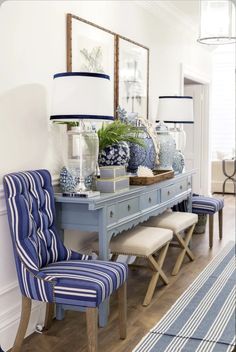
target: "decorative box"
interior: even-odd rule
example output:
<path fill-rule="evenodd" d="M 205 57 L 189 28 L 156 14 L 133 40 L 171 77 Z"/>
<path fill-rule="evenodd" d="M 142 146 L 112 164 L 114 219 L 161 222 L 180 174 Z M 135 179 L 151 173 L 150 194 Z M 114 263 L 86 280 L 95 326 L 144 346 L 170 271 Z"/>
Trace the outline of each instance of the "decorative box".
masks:
<path fill-rule="evenodd" d="M 100 167 L 100 178 L 105 179 L 113 179 L 119 177 L 125 176 L 126 175 L 126 171 L 125 166 L 103 166 L 105 167 Z"/>
<path fill-rule="evenodd" d="M 123 190 L 129 189 L 129 178 L 128 176 L 125 176 L 121 177 L 113 179 L 97 179 L 96 184 L 96 190 L 97 190 L 103 193 L 112 193 L 117 192 Z"/>

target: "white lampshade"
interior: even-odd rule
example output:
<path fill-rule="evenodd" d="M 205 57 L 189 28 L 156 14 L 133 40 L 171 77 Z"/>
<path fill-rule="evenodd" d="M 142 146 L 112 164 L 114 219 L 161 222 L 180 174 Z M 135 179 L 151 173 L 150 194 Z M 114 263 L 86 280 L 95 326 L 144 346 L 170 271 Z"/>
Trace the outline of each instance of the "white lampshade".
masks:
<path fill-rule="evenodd" d="M 64 73 L 59 73 L 54 75 L 54 80 L 52 104 L 52 109 L 50 119 L 60 121 L 66 121 L 82 119 L 94 119 L 113 120 L 114 116 L 113 101 L 113 91 L 109 76 L 104 74 L 88 72 L 68 72 Z"/>
<path fill-rule="evenodd" d="M 205 0 L 200 2 L 200 25 L 198 42 L 205 44 L 217 45 L 224 44 L 230 44 L 236 42 L 235 17 L 235 7 L 231 0 Z"/>
<path fill-rule="evenodd" d="M 159 96 L 158 115 L 158 120 L 167 123 L 192 123 L 194 122 L 193 117 L 193 98 L 189 96 Z"/>

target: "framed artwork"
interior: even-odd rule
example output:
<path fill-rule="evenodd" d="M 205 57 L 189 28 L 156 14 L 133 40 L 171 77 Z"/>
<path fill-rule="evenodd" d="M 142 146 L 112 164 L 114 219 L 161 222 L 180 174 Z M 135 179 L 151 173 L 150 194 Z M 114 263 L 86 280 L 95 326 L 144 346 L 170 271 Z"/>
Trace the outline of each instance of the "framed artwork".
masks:
<path fill-rule="evenodd" d="M 108 74 L 114 87 L 114 116 L 116 116 L 116 111 L 119 106 L 124 109 L 129 113 L 133 112 L 144 118 L 148 118 L 148 111 L 149 63 L 149 50 L 148 48 L 129 39 L 121 36 L 111 31 L 79 17 L 71 14 L 67 14 L 67 71 L 70 72 L 82 71 Z"/>
<path fill-rule="evenodd" d="M 79 71 L 88 72 L 104 73 L 109 75 L 115 91 L 115 75 L 116 77 L 115 68 L 115 34 L 108 30 L 93 23 L 71 14 L 67 14 L 67 72 Z M 116 105 L 114 100 L 114 109 Z"/>
<path fill-rule="evenodd" d="M 126 38 L 118 36 L 118 54 L 119 52 L 118 61 L 118 105 L 129 113 L 136 113 L 140 116 L 147 119 L 148 117 L 148 106 L 149 68 L 149 50 L 148 48 Z"/>

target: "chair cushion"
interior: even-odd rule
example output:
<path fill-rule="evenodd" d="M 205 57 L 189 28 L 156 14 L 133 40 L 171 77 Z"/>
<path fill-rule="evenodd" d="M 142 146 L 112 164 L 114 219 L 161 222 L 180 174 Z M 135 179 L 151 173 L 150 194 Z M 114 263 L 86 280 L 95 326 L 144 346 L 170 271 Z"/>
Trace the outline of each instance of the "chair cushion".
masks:
<path fill-rule="evenodd" d="M 223 208 L 224 206 L 224 200 L 222 199 L 209 197 L 201 196 L 193 196 L 192 199 L 192 212 L 198 214 L 213 214 L 217 212 Z"/>
<path fill-rule="evenodd" d="M 171 240 L 173 236 L 173 231 L 166 229 L 155 228 L 151 227 L 138 226 L 131 230 L 126 231 L 119 235 L 113 238 L 110 243 L 110 248 L 112 253 L 142 256 L 148 256 L 155 252 L 160 248 L 166 243 Z M 93 248 L 96 252 L 98 249 L 98 243 L 96 240 L 92 245 Z"/>
<path fill-rule="evenodd" d="M 54 299 L 56 303 L 87 307 L 97 307 L 104 299 L 108 297 L 126 281 L 128 272 L 126 263 L 113 262 L 94 260 L 85 261 L 77 260 L 72 261 L 63 261 L 51 264 L 41 269 L 40 272 L 47 276 L 44 278 L 54 283 Z"/>
<path fill-rule="evenodd" d="M 148 221 L 144 223 L 144 226 L 150 226 L 162 228 L 171 229 L 174 233 L 178 233 L 186 229 L 194 224 L 198 222 L 198 217 L 196 214 L 181 212 L 174 212 L 166 211 L 166 212 L 156 217 L 151 217 Z"/>

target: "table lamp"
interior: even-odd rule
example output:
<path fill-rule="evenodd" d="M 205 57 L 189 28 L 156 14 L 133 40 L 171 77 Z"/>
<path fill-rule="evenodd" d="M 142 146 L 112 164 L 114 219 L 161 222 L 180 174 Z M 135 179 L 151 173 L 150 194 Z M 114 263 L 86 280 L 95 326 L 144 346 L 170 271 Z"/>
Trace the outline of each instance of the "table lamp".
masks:
<path fill-rule="evenodd" d="M 190 123 L 194 123 L 193 116 L 193 98 L 189 96 L 159 96 L 158 116 L 159 120 L 163 121 L 165 123 L 170 123 L 174 124 L 174 128 L 169 128 L 169 130 L 173 136 L 176 142 L 176 149 L 183 151 L 185 147 L 186 141 L 186 137 L 185 132 L 183 128 L 183 124 Z"/>
<path fill-rule="evenodd" d="M 52 112 L 50 118 L 53 121 L 66 123 L 69 122 L 77 122 L 77 127 L 72 129 L 67 132 L 68 136 L 68 168 L 70 172 L 78 181 L 74 194 L 87 196 L 89 192 L 85 184 L 86 177 L 93 175 L 96 171 L 99 147 L 99 142 L 97 134 L 94 128 L 92 128 L 91 121 L 106 120 L 114 120 L 113 99 L 113 93 L 109 75 L 104 74 L 88 72 L 66 72 L 64 73 L 58 73 L 54 75 L 54 81 L 52 101 Z"/>
<path fill-rule="evenodd" d="M 182 158 L 181 162 L 182 166 L 182 171 L 184 167 L 184 162 L 183 155 L 180 154 L 181 151 L 183 154 L 186 143 L 186 136 L 185 132 L 183 128 L 183 124 L 190 124 L 194 123 L 193 116 L 193 98 L 189 96 L 159 96 L 158 117 L 159 120 L 156 122 L 162 121 L 166 124 L 174 124 L 174 128 L 169 128 L 169 131 L 173 137 L 175 141 L 176 145 L 176 149 L 180 153 L 174 157 L 178 158 Z M 180 171 L 181 167 L 180 165 L 178 171 Z"/>

